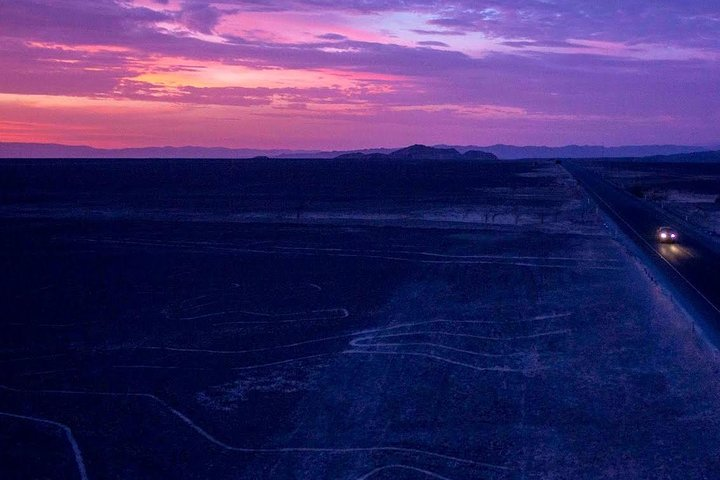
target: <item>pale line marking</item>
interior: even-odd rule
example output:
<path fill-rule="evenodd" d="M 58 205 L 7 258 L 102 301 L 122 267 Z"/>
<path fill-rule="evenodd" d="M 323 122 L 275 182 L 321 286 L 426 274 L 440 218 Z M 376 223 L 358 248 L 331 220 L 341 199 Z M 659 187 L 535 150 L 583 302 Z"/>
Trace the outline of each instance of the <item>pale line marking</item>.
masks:
<path fill-rule="evenodd" d="M 246 370 L 271 366 L 286 364 L 304 360 L 317 358 L 338 355 L 334 352 L 332 353 L 328 353 L 318 354 L 301 357 L 279 361 L 262 364 L 258 364 L 254 365 L 239 367 L 232 367 L 231 370 Z"/>
<path fill-rule="evenodd" d="M 248 453 L 324 453 L 331 454 L 354 453 L 371 453 L 376 452 L 421 455 L 465 464 L 506 471 L 512 470 L 509 467 L 476 461 L 435 452 L 412 448 L 396 447 L 353 447 L 331 448 L 297 447 L 271 448 L 250 448 L 233 446 L 221 441 L 203 429 L 181 412 L 171 406 L 166 402 L 153 394 L 143 393 L 93 392 L 65 390 L 26 390 L 0 385 L 0 389 L 23 393 L 35 393 L 73 395 L 83 395 L 117 397 L 129 397 L 149 399 L 163 406 L 184 423 L 210 442 L 226 450 Z"/>
<path fill-rule="evenodd" d="M 571 333 L 570 329 L 564 329 L 538 333 L 534 334 L 508 337 L 494 337 L 438 331 L 427 331 L 405 332 L 401 333 L 376 336 L 369 335 L 358 338 L 350 342 L 353 346 L 362 346 L 354 344 L 363 340 L 368 340 L 409 336 L 416 335 L 437 335 L 455 337 L 476 339 L 494 341 L 508 341 L 539 338 L 548 336 L 561 335 Z"/>
<path fill-rule="evenodd" d="M 369 255 L 334 253 L 325 253 L 326 256 L 337 257 L 345 257 L 370 258 L 384 260 L 434 264 L 479 265 L 487 264 L 490 265 L 499 265 L 547 268 L 562 268 L 569 269 L 578 268 L 604 270 L 621 270 L 621 268 L 601 266 L 589 266 L 554 264 L 545 264 L 521 262 L 505 262 L 497 261 L 469 260 L 465 261 L 459 260 L 453 261 L 427 260 L 378 255 Z M 211 244 L 204 248 L 226 253 L 247 253 L 270 254 L 289 254 L 311 256 L 318 256 L 323 253 L 303 252 L 284 252 L 280 250 L 263 250 L 233 247 L 223 248 L 216 247 Z M 168 246 L 178 248 L 184 248 L 201 246 L 199 244 L 185 244 L 181 243 L 169 244 L 150 243 L 139 241 L 124 241 L 104 240 L 105 243 L 111 243 L 123 245 L 158 246 Z M 99 241 L 90 239 L 89 241 Z"/>
<path fill-rule="evenodd" d="M 62 369 L 50 370 L 35 372 L 30 372 L 21 374 L 18 376 L 26 376 L 45 375 L 58 373 L 62 373 L 72 371 L 76 371 L 79 369 L 75 368 L 65 368 L 67 369 Z"/>
<path fill-rule="evenodd" d="M 212 370 L 211 368 L 205 367 L 191 367 L 171 366 L 149 365 L 113 365 L 112 368 L 140 369 L 161 369 L 178 370 L 176 369 L 203 371 Z"/>
<path fill-rule="evenodd" d="M 17 358 L 12 359 L 0 360 L 0 364 L 11 363 L 21 361 L 33 360 L 40 359 L 55 358 L 69 355 L 66 353 L 59 353 L 57 354 L 52 354 L 37 356 L 32 356 Z"/>
<path fill-rule="evenodd" d="M 350 315 L 347 309 L 343 308 L 337 308 L 335 309 L 327 309 L 313 310 L 305 312 L 273 313 L 258 312 L 242 310 L 231 310 L 211 313 L 188 317 L 177 317 L 176 320 L 195 320 L 235 314 L 268 318 L 275 318 L 298 317 L 310 314 L 335 313 L 340 315 L 334 316 L 321 316 L 305 318 L 296 318 L 284 320 L 278 320 L 274 322 L 255 322 L 251 321 L 245 322 L 229 322 L 217 323 L 213 325 L 222 325 L 240 323 L 289 323 L 301 321 L 324 320 L 337 320 L 346 318 Z"/>
<path fill-rule="evenodd" d="M 398 250 L 384 250 L 370 249 L 366 250 L 356 249 L 338 249 L 311 247 L 274 246 L 273 248 L 284 250 L 328 251 L 329 252 L 348 252 L 361 253 L 365 252 L 376 253 L 389 253 L 396 254 L 417 255 L 444 258 L 471 259 L 498 259 L 503 260 L 507 259 L 518 260 L 550 260 L 605 263 L 608 262 L 619 263 L 621 260 L 600 258 L 598 259 L 571 257 L 547 256 L 530 256 L 477 254 L 475 255 L 461 255 L 445 254 L 422 251 Z"/>
<path fill-rule="evenodd" d="M 67 439 L 71 445 L 80 477 L 83 480 L 88 480 L 88 478 L 81 451 L 71 429 L 67 425 L 47 419 L 4 412 L 0 412 L 0 416 L 25 420 L 52 425 L 63 430 Z M 4 386 L 0 386 L 0 388 L 8 388 Z"/>
<path fill-rule="evenodd" d="M 380 338 L 395 337 L 409 335 L 415 335 L 413 334 L 400 334 L 398 335 L 394 335 L 378 337 L 364 337 L 351 341 L 350 345 L 357 348 L 380 347 L 393 347 L 416 346 L 428 347 L 433 348 L 437 348 L 454 352 L 467 354 L 475 356 L 480 356 L 488 358 L 498 358 L 522 356 L 527 354 L 522 352 L 518 352 L 506 354 L 495 354 L 468 350 L 427 342 L 384 343 L 359 343 L 364 340 L 375 340 L 375 338 Z"/>
<path fill-rule="evenodd" d="M 423 474 L 429 477 L 441 480 L 452 480 L 448 478 L 427 470 L 411 466 L 400 464 L 394 464 L 392 465 L 388 465 L 376 468 L 369 472 L 356 479 L 359 480 L 366 480 L 378 473 L 385 470 L 393 469 L 397 469 L 406 470 L 414 472 Z"/>
<path fill-rule="evenodd" d="M 568 317 L 573 313 L 563 313 L 558 314 L 542 315 L 526 319 L 506 321 L 494 321 L 474 320 L 460 321 L 443 319 L 419 322 L 400 324 L 392 326 L 366 330 L 345 334 L 280 345 L 241 350 L 226 350 L 200 349 L 181 347 L 164 347 L 160 346 L 138 347 L 138 349 L 145 350 L 164 350 L 176 352 L 195 353 L 222 354 L 222 355 L 252 353 L 288 348 L 323 342 L 333 340 L 377 333 L 409 327 L 441 323 L 460 324 L 487 324 L 498 325 L 523 323 Z M 454 334 L 461 337 L 464 334 Z M 490 338 L 483 337 L 487 339 L 494 339 Z"/>
<path fill-rule="evenodd" d="M 506 373 L 513 373 L 526 374 L 529 372 L 536 371 L 540 369 L 529 370 L 525 369 L 515 369 L 507 367 L 478 367 L 474 365 L 449 359 L 442 357 L 428 354 L 413 352 L 393 352 L 373 351 L 347 350 L 341 353 L 346 354 L 381 355 L 410 356 L 414 356 L 433 359 L 442 362 L 463 367 L 482 372 L 490 371 Z"/>

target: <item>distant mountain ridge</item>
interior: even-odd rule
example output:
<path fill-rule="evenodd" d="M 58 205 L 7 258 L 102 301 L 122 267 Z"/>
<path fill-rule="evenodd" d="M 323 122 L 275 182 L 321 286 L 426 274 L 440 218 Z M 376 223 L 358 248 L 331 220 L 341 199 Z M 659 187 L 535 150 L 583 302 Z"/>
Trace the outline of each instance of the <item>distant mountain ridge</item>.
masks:
<path fill-rule="evenodd" d="M 343 154 L 336 157 L 338 159 L 400 160 L 459 160 L 463 159 L 468 160 L 499 160 L 494 154 L 476 150 L 469 150 L 464 153 L 460 153 L 456 148 L 445 148 L 431 147 L 417 144 L 388 153 L 362 153 L 358 152 Z"/>
<path fill-rule="evenodd" d="M 137 148 L 103 149 L 86 146 L 34 143 L 16 143 L 0 142 L 0 158 L 116 158 L 120 159 L 145 158 L 169 159 L 175 158 L 222 159 L 245 158 L 264 156 L 274 158 L 334 158 L 341 156 L 363 154 L 367 155 L 380 154 L 390 154 L 400 149 L 394 148 L 384 148 L 332 151 L 313 150 L 228 148 L 220 147 L 197 147 L 193 146 L 179 147 L 143 147 Z M 528 146 L 516 146 L 499 144 L 490 146 L 473 146 L 436 145 L 432 148 L 443 150 L 454 149 L 460 154 L 466 154 L 469 150 L 490 153 L 501 159 L 554 158 L 623 158 L 684 154 L 716 150 L 720 147 L 685 146 L 679 145 L 651 145 L 610 147 L 586 145 L 571 145 L 560 147 Z"/>
<path fill-rule="evenodd" d="M 494 154 L 502 159 L 549 158 L 605 158 L 640 157 L 682 154 L 699 152 L 712 150 L 708 147 L 669 145 L 650 145 L 609 147 L 589 145 L 570 145 L 559 147 L 533 146 L 517 146 L 498 144 L 493 146 L 479 147 L 474 146 L 462 147 L 454 147 L 461 151 L 465 149 L 480 149 Z"/>
<path fill-rule="evenodd" d="M 25 143 L 6 143 L 0 142 L 0 158 L 95 158 L 99 159 L 108 158 L 138 159 L 153 158 L 191 158 L 212 159 L 235 158 L 248 158 L 256 156 L 278 156 L 290 153 L 295 151 L 284 149 L 271 150 L 255 149 L 236 149 L 221 147 L 197 147 L 193 146 L 175 147 L 170 146 L 111 149 L 103 149 L 86 146 L 76 146 L 57 144 Z M 308 150 L 306 153 L 311 154 L 316 153 Z"/>

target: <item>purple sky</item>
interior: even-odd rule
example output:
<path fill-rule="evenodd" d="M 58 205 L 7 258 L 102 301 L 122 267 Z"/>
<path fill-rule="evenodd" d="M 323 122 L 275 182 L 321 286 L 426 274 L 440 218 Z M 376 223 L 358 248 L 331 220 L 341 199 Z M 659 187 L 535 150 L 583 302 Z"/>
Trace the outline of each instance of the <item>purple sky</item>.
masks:
<path fill-rule="evenodd" d="M 192 145 L 271 148 L 356 148 L 424 143 L 479 144 L 548 144 L 588 143 L 605 145 L 667 143 L 701 145 L 720 144 L 720 4 L 715 0 L 509 0 L 500 1 L 346 0 L 0 0 L 0 141 L 51 142 L 100 146 Z"/>

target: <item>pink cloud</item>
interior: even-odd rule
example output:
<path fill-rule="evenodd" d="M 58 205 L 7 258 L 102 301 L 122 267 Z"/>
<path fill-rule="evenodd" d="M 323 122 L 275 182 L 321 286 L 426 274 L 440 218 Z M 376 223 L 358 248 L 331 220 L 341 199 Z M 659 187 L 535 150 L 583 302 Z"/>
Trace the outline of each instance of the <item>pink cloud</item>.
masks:
<path fill-rule="evenodd" d="M 507 143 L 550 143 L 565 135 L 565 144 L 592 138 L 595 143 L 640 143 L 656 137 L 666 142 L 716 143 L 720 133 L 716 115 L 720 108 L 716 79 L 720 77 L 720 38 L 716 34 L 720 16 L 708 1 L 629 0 L 616 9 L 590 0 L 560 0 L 551 3 L 528 0 L 487 1 L 373 0 L 344 1 L 316 0 L 268 1 L 138 0 L 132 3 L 113 0 L 26 0 L 0 3 L 0 94 L 4 111 L 0 132 L 4 138 L 31 137 L 34 124 L 37 138 L 109 144 L 195 142 L 239 146 L 372 146 L 380 142 L 396 145 L 412 140 L 469 143 L 480 142 L 482 136 L 495 135 Z"/>

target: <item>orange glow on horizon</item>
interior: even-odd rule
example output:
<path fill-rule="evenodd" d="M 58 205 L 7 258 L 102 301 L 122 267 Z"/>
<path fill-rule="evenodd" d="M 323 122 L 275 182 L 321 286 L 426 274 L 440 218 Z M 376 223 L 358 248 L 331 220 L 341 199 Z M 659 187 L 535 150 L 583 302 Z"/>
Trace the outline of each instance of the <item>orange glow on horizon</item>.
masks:
<path fill-rule="evenodd" d="M 228 87 L 281 89 L 287 88 L 298 89 L 327 88 L 350 89 L 362 84 L 368 91 L 384 92 L 392 89 L 392 83 L 408 80 L 407 78 L 395 75 L 334 69 L 301 69 L 275 68 L 259 69 L 236 65 L 229 65 L 216 62 L 192 63 L 185 59 L 167 57 L 155 60 L 152 64 L 147 64 L 145 72 L 128 79 L 166 87 L 175 87 L 219 88 Z M 176 66 L 182 67 L 175 71 L 169 71 Z M 187 68 L 182 68 L 183 63 L 189 63 Z"/>

